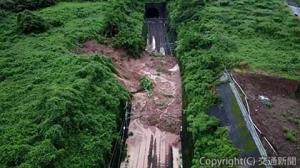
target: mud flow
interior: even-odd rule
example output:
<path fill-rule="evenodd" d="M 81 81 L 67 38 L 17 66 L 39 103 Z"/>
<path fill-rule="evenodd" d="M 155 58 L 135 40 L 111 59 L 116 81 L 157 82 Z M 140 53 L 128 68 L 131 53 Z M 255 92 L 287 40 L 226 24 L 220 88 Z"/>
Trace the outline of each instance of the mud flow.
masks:
<path fill-rule="evenodd" d="M 144 76 L 148 76 L 152 80 L 154 87 L 152 93 L 140 92 L 133 94 L 132 107 L 132 116 L 129 128 L 129 135 L 133 135 L 127 139 L 128 155 L 125 166 L 123 167 L 179 167 L 180 155 L 179 157 L 180 143 L 181 107 L 181 89 L 179 68 L 174 58 L 172 57 L 166 57 L 154 58 L 145 54 L 141 60 L 135 60 L 139 62 L 133 64 L 137 79 L 134 80 L 137 81 Z M 130 81 L 125 82 L 130 84 Z M 132 84 L 137 85 L 138 83 Z"/>
<path fill-rule="evenodd" d="M 162 57 L 155 57 L 146 52 L 138 59 L 133 59 L 127 56 L 123 50 L 119 49 L 114 49 L 110 47 L 98 44 L 96 41 L 87 41 L 78 52 L 91 53 L 101 53 L 111 58 L 117 70 L 117 77 L 132 94 L 132 109 L 128 133 L 129 137 L 126 141 L 127 149 L 127 156 L 121 165 L 124 168 L 152 168 L 161 167 L 159 168 L 172 167 L 176 168 L 181 166 L 181 158 L 180 154 L 181 148 L 180 134 L 181 124 L 181 112 L 182 108 L 181 99 L 181 85 L 180 70 L 175 58 L 170 56 Z M 141 79 L 146 76 L 153 82 L 153 88 L 151 92 L 147 92 L 142 90 L 139 85 Z"/>

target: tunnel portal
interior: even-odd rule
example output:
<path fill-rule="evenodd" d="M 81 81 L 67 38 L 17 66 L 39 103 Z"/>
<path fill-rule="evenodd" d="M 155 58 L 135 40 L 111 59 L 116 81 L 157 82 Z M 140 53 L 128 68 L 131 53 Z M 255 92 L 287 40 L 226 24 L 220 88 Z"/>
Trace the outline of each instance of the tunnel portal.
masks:
<path fill-rule="evenodd" d="M 158 9 L 154 7 L 151 7 L 147 9 L 146 12 L 145 17 L 148 18 L 159 18 L 160 16 Z"/>
<path fill-rule="evenodd" d="M 169 38 L 168 40 L 167 24 L 166 7 L 166 3 L 146 3 L 145 6 L 145 27 L 146 29 L 145 34 L 147 34 L 147 43 L 146 50 L 150 53 L 159 54 L 164 56 L 168 55 L 172 55 L 172 53 Z"/>
<path fill-rule="evenodd" d="M 166 18 L 166 3 L 146 3 L 145 8 L 145 17 L 148 18 Z"/>

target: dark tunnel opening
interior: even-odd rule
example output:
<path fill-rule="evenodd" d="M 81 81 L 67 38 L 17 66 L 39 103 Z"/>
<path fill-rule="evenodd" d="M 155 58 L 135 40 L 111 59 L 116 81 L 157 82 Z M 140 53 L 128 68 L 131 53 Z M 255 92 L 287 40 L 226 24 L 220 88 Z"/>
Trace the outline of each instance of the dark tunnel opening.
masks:
<path fill-rule="evenodd" d="M 145 18 L 166 18 L 166 3 L 146 3 L 145 6 Z"/>
<path fill-rule="evenodd" d="M 160 17 L 159 10 L 158 9 L 154 7 L 151 7 L 147 9 L 146 12 L 145 17 L 148 18 L 159 18 Z"/>

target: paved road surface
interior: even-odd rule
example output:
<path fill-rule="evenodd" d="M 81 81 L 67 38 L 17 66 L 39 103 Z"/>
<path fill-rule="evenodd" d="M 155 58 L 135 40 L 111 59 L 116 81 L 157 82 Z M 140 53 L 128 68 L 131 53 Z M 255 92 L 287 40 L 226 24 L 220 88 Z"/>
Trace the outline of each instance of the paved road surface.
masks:
<path fill-rule="evenodd" d="M 166 21 L 165 19 L 155 18 L 150 18 L 145 20 L 146 27 L 148 32 L 147 36 L 148 46 L 147 45 L 148 50 L 154 50 L 158 53 L 160 53 L 163 55 L 169 55 L 171 54 L 170 45 L 168 40 L 167 33 Z"/>
<path fill-rule="evenodd" d="M 299 5 L 293 0 L 288 0 L 287 2 L 289 6 L 294 14 L 295 15 L 300 16 L 300 5 Z"/>

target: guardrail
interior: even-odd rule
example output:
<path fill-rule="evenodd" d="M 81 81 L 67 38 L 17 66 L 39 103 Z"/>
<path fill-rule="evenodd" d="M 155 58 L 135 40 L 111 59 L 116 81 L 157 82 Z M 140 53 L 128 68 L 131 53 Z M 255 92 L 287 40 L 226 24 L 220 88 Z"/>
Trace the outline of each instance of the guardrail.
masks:
<path fill-rule="evenodd" d="M 131 104 L 128 102 L 127 101 L 124 108 L 125 112 L 124 117 L 122 120 L 122 122 L 119 130 L 119 134 L 121 138 L 116 141 L 114 145 L 113 150 L 112 156 L 109 164 L 109 168 L 119 168 L 121 164 L 122 160 L 122 154 L 124 150 L 125 144 L 128 137 L 128 130 L 130 118 L 131 112 Z"/>

